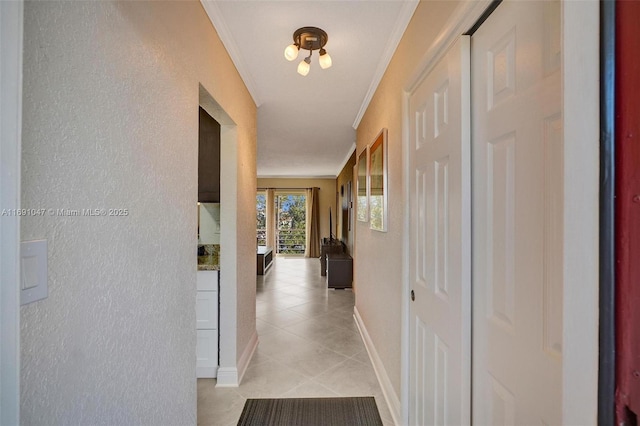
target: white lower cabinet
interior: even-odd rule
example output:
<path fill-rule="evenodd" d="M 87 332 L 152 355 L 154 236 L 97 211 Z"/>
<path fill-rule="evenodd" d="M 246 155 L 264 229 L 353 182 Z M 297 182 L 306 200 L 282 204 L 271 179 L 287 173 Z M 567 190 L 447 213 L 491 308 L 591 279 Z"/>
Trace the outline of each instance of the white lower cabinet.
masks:
<path fill-rule="evenodd" d="M 197 291 L 196 314 L 197 330 L 217 330 L 218 316 L 218 291 Z"/>
<path fill-rule="evenodd" d="M 197 378 L 213 378 L 217 377 L 218 361 L 218 306 L 219 302 L 218 295 L 218 271 L 198 271 L 197 282 L 196 317 L 197 340 L 196 349 L 197 359 L 196 366 Z"/>
<path fill-rule="evenodd" d="M 209 378 L 217 376 L 218 360 L 218 330 L 197 330 L 197 378 Z"/>

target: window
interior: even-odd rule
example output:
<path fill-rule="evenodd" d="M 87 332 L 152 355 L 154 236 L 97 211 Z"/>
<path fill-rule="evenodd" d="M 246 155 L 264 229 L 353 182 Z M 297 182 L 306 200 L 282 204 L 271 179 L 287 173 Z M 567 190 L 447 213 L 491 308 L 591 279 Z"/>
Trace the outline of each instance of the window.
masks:
<path fill-rule="evenodd" d="M 256 199 L 257 223 L 257 246 L 266 246 L 266 194 L 263 192 L 258 192 Z"/>
<path fill-rule="evenodd" d="M 276 253 L 289 254 L 300 254 L 304 255 L 306 246 L 306 196 L 303 194 L 277 194 L 275 198 L 276 222 Z"/>

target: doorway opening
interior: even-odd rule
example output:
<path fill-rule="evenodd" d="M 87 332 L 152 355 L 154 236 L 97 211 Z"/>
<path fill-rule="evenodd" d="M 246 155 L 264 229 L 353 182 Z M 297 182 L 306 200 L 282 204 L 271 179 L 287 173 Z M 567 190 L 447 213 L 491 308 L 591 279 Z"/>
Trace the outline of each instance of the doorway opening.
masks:
<path fill-rule="evenodd" d="M 217 231 L 219 225 L 219 244 L 221 249 L 219 255 L 219 282 L 224 283 L 224 287 L 218 293 L 218 303 L 213 302 L 218 308 L 212 319 L 217 318 L 216 333 L 220 330 L 217 346 L 218 353 L 216 386 L 237 386 L 246 368 L 247 361 L 236 356 L 237 344 L 237 306 L 236 301 L 237 287 L 237 278 L 236 257 L 239 250 L 235 231 L 238 225 L 234 207 L 238 202 L 238 170 L 236 166 L 238 162 L 238 138 L 237 125 L 222 107 L 201 84 L 199 90 L 199 106 L 216 121 L 220 124 L 220 176 L 224 176 L 224 180 L 220 186 L 219 193 L 219 212 L 215 212 Z"/>

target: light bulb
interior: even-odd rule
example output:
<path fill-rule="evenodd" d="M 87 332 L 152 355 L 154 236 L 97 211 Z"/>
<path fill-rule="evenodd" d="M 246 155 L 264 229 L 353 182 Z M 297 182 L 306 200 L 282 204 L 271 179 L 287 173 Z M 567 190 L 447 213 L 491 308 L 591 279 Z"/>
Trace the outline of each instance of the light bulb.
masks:
<path fill-rule="evenodd" d="M 323 49 L 320 51 L 319 62 L 320 66 L 322 69 L 326 69 L 332 66 L 332 60 L 329 54 Z"/>
<path fill-rule="evenodd" d="M 298 55 L 299 51 L 298 47 L 294 44 L 290 44 L 292 45 L 287 46 L 284 52 L 285 57 L 288 61 L 292 61 L 296 59 Z"/>
<path fill-rule="evenodd" d="M 301 61 L 298 66 L 297 71 L 300 75 L 305 76 L 309 73 L 310 67 L 310 58 L 308 57 Z"/>

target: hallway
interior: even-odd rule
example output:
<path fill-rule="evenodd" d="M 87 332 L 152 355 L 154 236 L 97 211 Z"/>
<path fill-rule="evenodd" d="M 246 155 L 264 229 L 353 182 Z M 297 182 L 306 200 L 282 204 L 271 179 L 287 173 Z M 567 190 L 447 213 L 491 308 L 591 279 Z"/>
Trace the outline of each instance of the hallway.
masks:
<path fill-rule="evenodd" d="M 257 329 L 259 336 L 259 344 L 240 386 L 236 388 L 215 388 L 215 379 L 198 379 L 198 425 L 235 425 L 247 398 L 366 396 L 375 396 L 380 414 L 385 425 L 393 425 L 391 417 L 367 353 L 353 318 L 354 294 L 349 290 L 327 290 L 325 278 L 320 275 L 320 262 L 315 259 L 277 257 L 265 276 L 258 276 L 256 303 Z"/>

